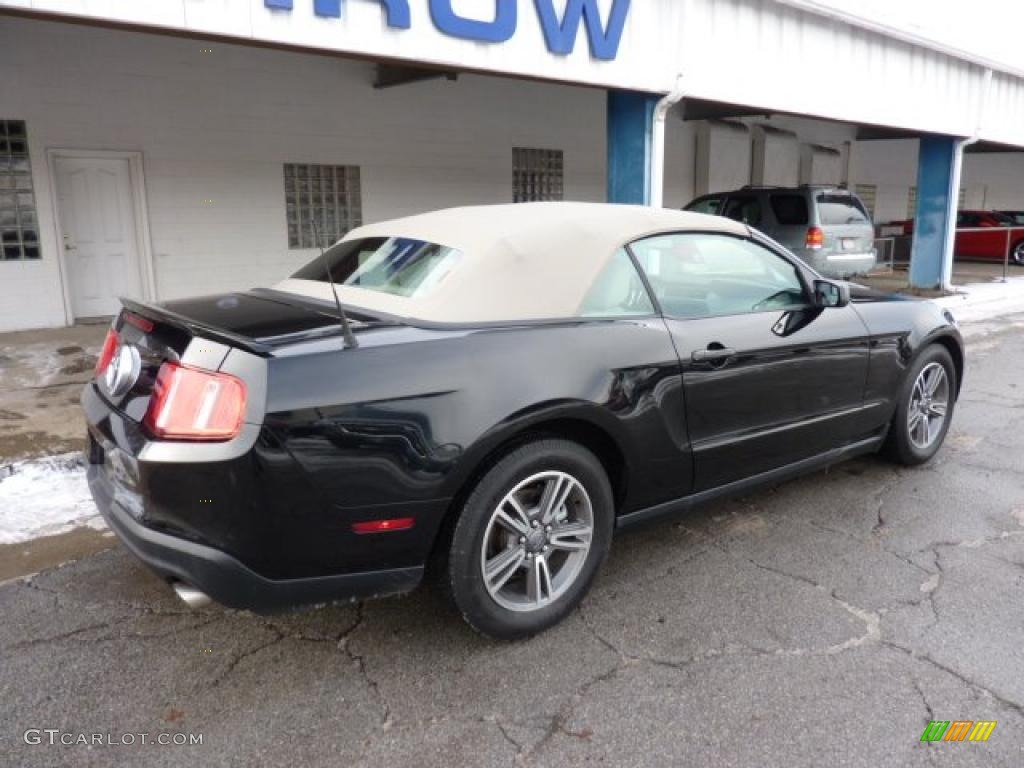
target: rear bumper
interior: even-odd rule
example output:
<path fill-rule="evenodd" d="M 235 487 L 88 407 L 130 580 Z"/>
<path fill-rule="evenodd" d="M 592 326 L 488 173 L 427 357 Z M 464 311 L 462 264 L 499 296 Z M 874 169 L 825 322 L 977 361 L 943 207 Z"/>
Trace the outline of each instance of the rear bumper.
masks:
<path fill-rule="evenodd" d="M 135 555 L 163 578 L 192 586 L 225 605 L 268 613 L 301 604 L 392 594 L 411 590 L 421 581 L 437 509 L 403 504 L 401 513 L 418 517 L 416 529 L 364 536 L 352 532 L 352 522 L 394 515 L 392 508 L 340 508 L 323 498 L 287 454 L 261 439 L 258 426 L 229 443 L 179 444 L 149 440 L 135 421 L 110 407 L 91 382 L 83 389 L 82 404 L 89 433 L 88 481 L 94 501 L 112 529 Z"/>
<path fill-rule="evenodd" d="M 818 271 L 825 276 L 841 278 L 865 274 L 874 269 L 877 263 L 876 252 L 873 250 L 867 253 L 827 252 L 805 250 L 802 257 Z"/>
<path fill-rule="evenodd" d="M 104 479 L 102 465 L 90 464 L 87 473 L 91 491 L 102 515 L 127 548 L 157 574 L 170 581 L 180 581 L 198 589 L 225 606 L 268 613 L 287 609 L 297 605 L 355 598 L 383 596 L 409 591 L 419 584 L 423 575 L 423 567 L 410 567 L 359 573 L 279 580 L 269 579 L 255 572 L 233 557 L 217 549 L 145 527 L 118 504 Z"/>

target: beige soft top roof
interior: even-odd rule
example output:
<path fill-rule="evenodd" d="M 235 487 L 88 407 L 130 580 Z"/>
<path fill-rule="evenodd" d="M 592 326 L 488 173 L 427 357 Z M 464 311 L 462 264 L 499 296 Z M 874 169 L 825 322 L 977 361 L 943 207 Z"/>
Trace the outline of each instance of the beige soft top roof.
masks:
<path fill-rule="evenodd" d="M 441 283 L 424 296 L 405 297 L 353 286 L 338 285 L 338 296 L 344 305 L 427 322 L 478 323 L 574 317 L 590 288 L 613 254 L 623 245 L 646 235 L 683 230 L 716 231 L 742 235 L 749 233 L 745 225 L 716 216 L 638 206 L 589 203 L 528 203 L 454 208 L 364 226 L 348 232 L 343 241 L 375 237 L 401 237 L 429 241 L 461 250 L 466 256 Z M 318 281 L 288 279 L 276 285 L 275 289 L 333 301 L 329 284 Z"/>

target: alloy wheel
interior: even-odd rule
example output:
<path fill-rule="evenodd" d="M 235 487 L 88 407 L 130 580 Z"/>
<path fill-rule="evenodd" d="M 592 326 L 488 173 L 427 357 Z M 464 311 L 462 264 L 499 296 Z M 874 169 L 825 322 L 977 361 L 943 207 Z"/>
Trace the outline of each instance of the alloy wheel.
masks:
<path fill-rule="evenodd" d="M 910 441 L 918 450 L 926 450 L 937 440 L 947 417 L 950 393 L 949 377 L 944 366 L 937 362 L 932 362 L 925 366 L 918 375 L 912 390 L 907 418 L 907 425 Z"/>
<path fill-rule="evenodd" d="M 1013 251 L 1012 260 L 1016 265 L 1024 265 L 1024 241 L 1022 241 L 1016 245 Z"/>
<path fill-rule="evenodd" d="M 507 493 L 493 511 L 483 538 L 480 563 L 485 586 L 490 597 L 500 606 L 512 611 L 527 612 L 541 609 L 558 600 L 576 581 L 587 559 L 594 531 L 594 515 L 591 501 L 584 486 L 570 474 L 559 471 L 544 471 L 526 478 Z"/>

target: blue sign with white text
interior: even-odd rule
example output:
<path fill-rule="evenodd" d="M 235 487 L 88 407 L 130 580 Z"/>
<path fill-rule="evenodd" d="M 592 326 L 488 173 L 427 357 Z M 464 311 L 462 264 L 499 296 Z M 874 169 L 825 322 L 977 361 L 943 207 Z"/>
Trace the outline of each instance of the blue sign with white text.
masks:
<path fill-rule="evenodd" d="M 563 56 L 573 52 L 580 25 L 585 27 L 592 58 L 608 61 L 616 58 L 632 0 L 613 0 L 607 20 L 603 19 L 596 0 L 569 0 L 560 19 L 554 5 L 554 0 L 534 0 L 536 14 L 549 51 Z M 429 9 L 432 22 L 439 31 L 450 36 L 479 42 L 502 43 L 512 38 L 517 30 L 520 0 L 494 0 L 495 11 L 493 20 L 468 19 L 458 14 L 452 6 L 454 0 L 429 0 Z M 400 29 L 411 29 L 410 0 L 359 0 L 379 3 L 383 8 L 388 26 Z M 330 18 L 341 18 L 343 0 L 313 0 L 314 12 L 319 16 Z M 289 10 L 293 9 L 293 0 L 263 0 L 267 8 Z"/>

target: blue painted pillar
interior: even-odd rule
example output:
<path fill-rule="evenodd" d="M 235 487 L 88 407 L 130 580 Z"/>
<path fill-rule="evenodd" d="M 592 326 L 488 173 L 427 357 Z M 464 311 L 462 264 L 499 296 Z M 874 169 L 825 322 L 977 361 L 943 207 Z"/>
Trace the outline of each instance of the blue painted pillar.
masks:
<path fill-rule="evenodd" d="M 609 91 L 607 97 L 607 141 L 608 163 L 607 201 L 616 203 L 648 204 L 650 200 L 651 138 L 654 109 L 659 97 L 651 94 L 627 91 Z"/>
<path fill-rule="evenodd" d="M 951 274 L 962 155 L 962 141 L 953 137 L 931 136 L 920 140 L 916 211 L 910 268 L 910 286 L 923 289 L 937 289 L 948 283 Z"/>

